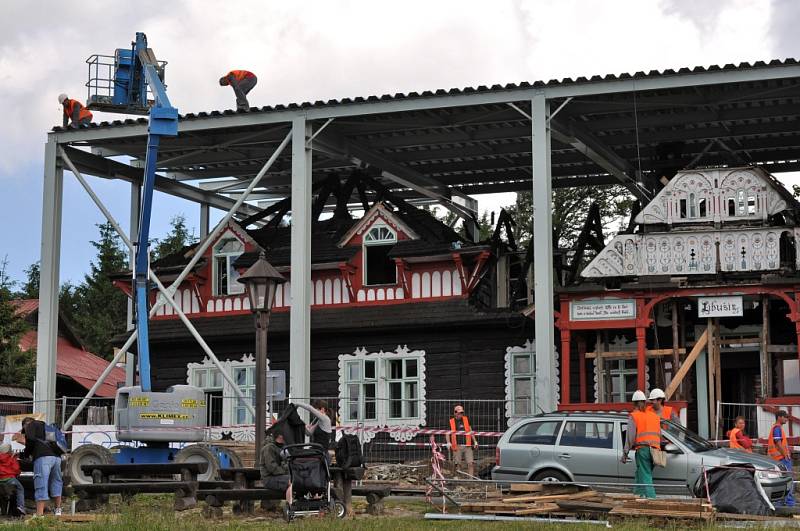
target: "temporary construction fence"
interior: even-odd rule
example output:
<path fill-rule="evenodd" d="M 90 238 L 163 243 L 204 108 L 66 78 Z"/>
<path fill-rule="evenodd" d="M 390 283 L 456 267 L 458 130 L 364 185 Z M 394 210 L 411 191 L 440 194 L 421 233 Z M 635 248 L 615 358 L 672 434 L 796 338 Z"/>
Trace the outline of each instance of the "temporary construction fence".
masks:
<path fill-rule="evenodd" d="M 771 428 L 775 422 L 775 413 L 780 410 L 786 411 L 789 415 L 789 420 L 785 426 L 788 438 L 800 437 L 800 405 L 794 404 L 769 404 L 718 402 L 716 416 L 718 422 L 714 431 L 714 439 L 720 442 L 722 446 L 726 446 L 725 442 L 728 438 L 728 433 L 734 426 L 736 418 L 740 416 L 744 417 L 746 425 L 744 432 L 759 446 L 765 446 Z"/>
<path fill-rule="evenodd" d="M 510 404 L 503 400 L 413 400 L 363 399 L 355 400 L 335 397 L 270 401 L 268 408 L 273 419 L 278 419 L 290 402 L 309 404 L 317 400 L 325 401 L 335 419 L 337 432 L 355 434 L 362 441 L 366 462 L 399 463 L 410 464 L 429 463 L 431 455 L 431 437 L 439 445 L 448 450 L 451 434 L 450 423 L 455 406 L 460 405 L 464 408 L 473 440 L 477 445 L 475 456 L 477 472 L 481 462 L 493 461 L 498 439 L 515 419 L 509 418 Z M 230 439 L 249 442 L 254 440 L 254 421 L 243 401 L 236 397 L 225 397 L 207 394 L 207 441 Z M 112 446 L 119 444 L 114 433 L 114 398 L 93 398 L 66 435 L 77 433 L 79 437 L 71 437 L 73 446 L 88 442 Z M 81 397 L 63 397 L 55 401 L 56 422 L 62 425 L 81 403 Z M 33 413 L 34 401 L 0 402 L 0 417 Z M 459 444 L 464 444 L 465 432 L 458 432 Z M 304 413 L 306 420 L 312 420 Z"/>

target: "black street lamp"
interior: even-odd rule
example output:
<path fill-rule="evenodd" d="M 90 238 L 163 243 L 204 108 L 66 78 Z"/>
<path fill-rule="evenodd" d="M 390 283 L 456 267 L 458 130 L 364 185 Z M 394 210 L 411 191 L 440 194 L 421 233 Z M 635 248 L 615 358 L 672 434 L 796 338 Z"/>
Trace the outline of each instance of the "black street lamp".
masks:
<path fill-rule="evenodd" d="M 255 434 L 256 456 L 258 456 L 263 445 L 266 426 L 267 382 L 267 332 L 270 314 L 277 288 L 281 284 L 287 281 L 265 258 L 263 250 L 257 261 L 244 273 L 238 278 L 239 282 L 245 284 L 251 310 L 254 314 L 256 326 L 256 363 L 255 372 L 256 380 L 255 385 L 256 405 Z"/>

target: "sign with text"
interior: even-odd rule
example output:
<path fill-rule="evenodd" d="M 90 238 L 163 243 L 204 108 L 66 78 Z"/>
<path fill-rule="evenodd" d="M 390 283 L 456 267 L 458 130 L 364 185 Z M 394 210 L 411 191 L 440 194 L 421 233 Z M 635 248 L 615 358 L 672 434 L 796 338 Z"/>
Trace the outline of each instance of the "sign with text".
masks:
<path fill-rule="evenodd" d="M 588 300 L 570 301 L 570 319 L 574 321 L 599 320 L 615 320 L 634 319 L 636 316 L 636 304 L 634 299 L 586 299 Z"/>
<path fill-rule="evenodd" d="M 702 318 L 725 317 L 739 317 L 743 315 L 743 300 L 742 296 L 717 296 L 713 297 L 698 297 L 698 317 Z"/>

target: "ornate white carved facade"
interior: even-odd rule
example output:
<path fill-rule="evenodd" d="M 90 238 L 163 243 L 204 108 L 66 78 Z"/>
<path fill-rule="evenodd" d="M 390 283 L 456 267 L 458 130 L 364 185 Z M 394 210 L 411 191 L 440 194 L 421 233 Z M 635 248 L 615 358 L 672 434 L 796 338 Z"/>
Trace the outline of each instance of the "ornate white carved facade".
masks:
<path fill-rule="evenodd" d="M 800 230 L 790 226 L 766 226 L 768 218 L 795 206 L 790 194 L 775 179 L 759 168 L 680 171 L 634 220 L 641 225 L 667 225 L 672 230 L 618 235 L 594 258 L 580 275 L 587 278 L 657 275 L 709 275 L 721 272 L 741 272 L 777 270 L 781 268 L 781 238 L 800 250 Z M 800 268 L 799 253 L 794 253 L 795 267 Z"/>

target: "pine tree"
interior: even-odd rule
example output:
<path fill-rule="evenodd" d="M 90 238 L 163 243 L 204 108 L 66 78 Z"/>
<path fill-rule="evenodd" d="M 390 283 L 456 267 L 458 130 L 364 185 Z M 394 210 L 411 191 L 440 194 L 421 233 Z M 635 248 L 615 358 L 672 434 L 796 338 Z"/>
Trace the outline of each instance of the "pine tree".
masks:
<path fill-rule="evenodd" d="M 574 245 L 586 219 L 589 207 L 594 202 L 599 202 L 604 228 L 616 232 L 629 214 L 634 200 L 626 190 L 620 186 L 594 186 L 556 189 L 553 194 L 553 243 L 560 248 L 569 249 Z M 517 240 L 524 248 L 532 238 L 533 218 L 532 192 L 519 192 L 515 204 L 505 208 L 516 222 Z"/>
<path fill-rule="evenodd" d="M 171 229 L 169 234 L 161 240 L 156 240 L 150 244 L 153 245 L 151 256 L 152 261 L 160 259 L 180 251 L 184 247 L 196 243 L 197 239 L 194 234 L 187 228 L 185 215 L 180 214 L 173 216 L 170 221 Z"/>
<path fill-rule="evenodd" d="M 112 284 L 110 275 L 128 269 L 127 253 L 113 227 L 110 223 L 98 225 L 99 231 L 99 240 L 91 242 L 97 251 L 97 256 L 91 264 L 91 271 L 80 285 L 74 288 L 69 285 L 61 286 L 61 305 L 64 315 L 68 319 L 88 350 L 103 357 L 110 358 L 112 354 L 111 338 L 126 329 L 127 307 L 127 296 Z"/>
<path fill-rule="evenodd" d="M 16 314 L 16 308 L 11 304 L 13 283 L 6 273 L 8 261 L 5 257 L 0 263 L 0 384 L 31 387 L 35 376 L 35 353 L 22 351 L 19 346 L 20 340 L 28 328 L 26 323 L 22 317 Z"/>
<path fill-rule="evenodd" d="M 19 293 L 20 297 L 28 299 L 38 299 L 40 286 L 40 265 L 38 261 L 33 263 L 26 269 L 24 271 L 26 278 Z"/>

